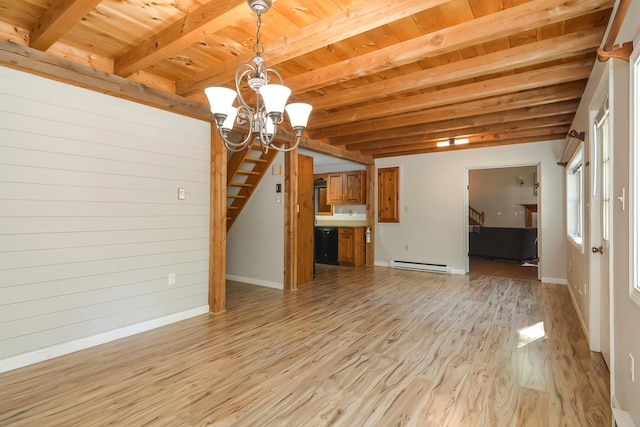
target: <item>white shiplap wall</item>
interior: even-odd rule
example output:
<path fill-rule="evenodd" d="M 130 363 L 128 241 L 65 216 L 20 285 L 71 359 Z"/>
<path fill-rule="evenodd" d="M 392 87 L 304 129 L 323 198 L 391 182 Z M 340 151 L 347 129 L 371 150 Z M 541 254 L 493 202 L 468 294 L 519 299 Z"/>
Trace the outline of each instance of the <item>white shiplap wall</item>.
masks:
<path fill-rule="evenodd" d="M 63 353 L 67 344 L 98 336 L 119 337 L 113 331 L 135 331 L 135 325 L 145 324 L 144 329 L 207 311 L 209 212 L 209 161 L 210 127 L 208 123 L 5 68 L 0 67 L 0 371 Z M 178 187 L 186 188 L 187 199 L 180 201 L 177 197 Z M 169 273 L 176 273 L 176 285 L 168 286 Z"/>

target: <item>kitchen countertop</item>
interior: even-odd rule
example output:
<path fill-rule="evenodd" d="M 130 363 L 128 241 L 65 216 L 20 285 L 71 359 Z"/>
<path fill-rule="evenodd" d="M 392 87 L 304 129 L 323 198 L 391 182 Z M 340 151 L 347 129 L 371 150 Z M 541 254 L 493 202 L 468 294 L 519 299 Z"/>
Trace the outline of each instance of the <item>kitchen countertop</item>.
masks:
<path fill-rule="evenodd" d="M 361 221 L 339 220 L 317 220 L 315 224 L 316 227 L 366 227 L 366 221 Z"/>

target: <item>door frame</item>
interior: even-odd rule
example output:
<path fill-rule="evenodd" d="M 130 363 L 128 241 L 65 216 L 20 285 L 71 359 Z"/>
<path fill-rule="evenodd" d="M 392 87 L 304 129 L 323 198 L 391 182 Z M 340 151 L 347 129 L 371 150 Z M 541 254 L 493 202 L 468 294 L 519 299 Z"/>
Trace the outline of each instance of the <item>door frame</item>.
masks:
<path fill-rule="evenodd" d="M 588 199 L 589 207 L 589 240 L 585 247 L 587 252 L 586 261 L 588 265 L 589 313 L 589 346 L 592 351 L 601 352 L 602 348 L 601 336 L 602 314 L 600 296 L 602 291 L 601 272 L 601 257 L 592 253 L 590 248 L 600 245 L 601 240 L 600 217 L 593 218 L 594 209 L 600 209 L 599 202 L 601 198 L 594 196 L 594 177 L 595 165 L 601 160 L 595 155 L 596 149 L 593 123 L 600 108 L 607 97 L 609 98 L 610 118 L 613 118 L 613 82 L 610 78 L 611 61 L 607 61 L 606 65 L 588 108 L 589 114 L 589 119 L 586 133 L 588 140 L 590 168 L 589 175 L 589 195 Z M 609 310 L 609 337 L 610 373 L 614 372 L 615 358 L 614 350 L 613 317 L 614 311 L 612 258 L 613 260 L 613 235 L 612 233 L 609 248 L 609 272 L 608 276 Z M 610 383 L 612 390 L 614 386 L 614 378 L 611 374 Z M 609 204 L 609 214 L 612 215 L 613 202 Z M 611 152 L 612 169 L 614 160 Z"/>
<path fill-rule="evenodd" d="M 465 168 L 465 174 L 464 183 L 465 187 L 464 198 L 464 233 L 465 273 L 469 273 L 470 270 L 469 251 L 469 177 L 470 171 L 477 170 L 514 168 L 521 167 L 536 167 L 536 173 L 538 183 L 537 202 L 538 207 L 537 218 L 538 225 L 537 230 L 537 249 L 538 265 L 537 269 L 538 281 L 542 276 L 542 269 L 543 261 L 540 252 L 542 245 L 542 227 L 541 227 L 543 212 L 543 207 L 541 203 L 541 197 L 544 187 L 542 181 L 543 179 L 540 161 L 532 163 L 522 163 L 478 166 L 468 167 Z"/>

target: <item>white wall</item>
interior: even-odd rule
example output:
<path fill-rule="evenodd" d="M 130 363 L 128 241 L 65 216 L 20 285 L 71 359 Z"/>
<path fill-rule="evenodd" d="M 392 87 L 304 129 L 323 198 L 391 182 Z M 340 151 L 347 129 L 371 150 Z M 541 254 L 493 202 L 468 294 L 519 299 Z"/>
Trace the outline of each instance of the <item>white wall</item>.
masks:
<path fill-rule="evenodd" d="M 614 198 L 612 217 L 612 259 L 611 280 L 613 292 L 610 311 L 613 315 L 611 382 L 613 400 L 624 410 L 629 411 L 636 425 L 640 425 L 640 381 L 637 376 L 640 366 L 640 342 L 637 331 L 640 320 L 640 308 L 629 299 L 630 267 L 629 262 L 629 209 L 623 210 L 621 204 Z M 624 61 L 613 59 L 606 63 L 596 63 L 572 126 L 573 129 L 587 132 L 585 146 L 585 160 L 593 162 L 589 147 L 592 140 L 590 121 L 590 107 L 598 105 L 602 89 L 609 94 L 613 137 L 613 191 L 616 196 L 621 194 L 623 187 L 628 191 L 630 180 L 629 166 L 630 132 L 630 64 Z M 598 246 L 599 242 L 591 241 L 587 224 L 585 236 L 585 255 L 569 244 L 567 251 L 573 265 L 569 278 L 571 282 L 588 283 L 589 292 L 580 294 L 578 287 L 570 286 L 572 294 L 576 302 L 576 307 L 586 324 L 590 325 L 591 318 L 600 315 L 596 311 L 599 304 L 599 289 L 595 288 L 595 281 L 589 281 L 590 261 L 590 246 Z M 640 46 L 640 1 L 632 0 L 616 43 L 634 41 L 634 50 Z M 636 380 L 632 383 L 628 371 L 628 354 L 635 357 Z M 590 168 L 588 168 L 586 179 L 590 179 Z M 633 195 L 628 195 L 627 204 L 632 200 Z M 585 194 L 586 204 L 589 196 Z M 585 204 L 585 213 L 589 211 Z"/>
<path fill-rule="evenodd" d="M 284 194 L 287 190 L 284 186 L 284 175 L 274 175 L 267 173 L 253 193 L 240 215 L 232 226 L 227 236 L 227 278 L 248 283 L 281 289 L 284 289 Z M 279 182 L 283 188 L 283 195 L 281 204 L 276 204 L 276 186 Z M 284 153 L 279 153 L 274 160 L 273 164 L 282 164 L 284 169 Z"/>
<path fill-rule="evenodd" d="M 0 371 L 10 369 L 207 311 L 209 211 L 209 124 L 83 89 L 0 67 Z M 177 187 L 187 188 L 187 200 L 177 201 Z M 168 273 L 176 273 L 176 285 L 168 286 Z"/>
<path fill-rule="evenodd" d="M 522 165 L 540 164 L 541 173 L 539 194 L 541 199 L 539 217 L 542 238 L 539 243 L 541 276 L 546 282 L 566 283 L 566 243 L 564 238 L 563 207 L 564 169 L 555 163 L 560 159 L 564 146 L 564 140 L 486 148 L 479 150 L 464 150 L 380 159 L 376 159 L 376 167 L 400 166 L 400 224 L 377 223 L 375 263 L 385 265 L 392 259 L 450 265 L 455 272 L 464 272 L 467 267 L 467 251 L 468 231 L 465 226 L 468 220 L 466 196 L 466 178 L 468 169 Z"/>
<path fill-rule="evenodd" d="M 534 193 L 534 175 L 537 171 L 537 166 L 528 166 L 526 167 L 477 169 L 469 171 L 469 206 L 480 212 L 484 212 L 484 225 L 488 227 L 509 227 L 524 228 L 526 224 L 525 209 L 521 204 L 537 204 L 537 197 Z M 522 177 L 522 185 L 518 179 Z"/>

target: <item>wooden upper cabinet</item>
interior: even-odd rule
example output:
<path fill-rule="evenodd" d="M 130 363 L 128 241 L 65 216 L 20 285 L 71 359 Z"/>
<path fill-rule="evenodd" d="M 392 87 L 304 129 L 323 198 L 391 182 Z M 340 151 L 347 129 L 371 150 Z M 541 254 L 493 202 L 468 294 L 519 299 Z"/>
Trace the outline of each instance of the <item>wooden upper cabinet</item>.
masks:
<path fill-rule="evenodd" d="M 366 172 L 362 169 L 357 171 L 343 172 L 343 204 L 366 204 L 366 195 L 365 176 Z"/>
<path fill-rule="evenodd" d="M 338 205 L 342 204 L 343 195 L 342 172 L 338 173 L 331 173 L 327 174 L 327 190 L 326 194 L 327 200 L 327 204 L 332 205 Z"/>
<path fill-rule="evenodd" d="M 366 171 L 361 170 L 352 171 L 327 174 L 327 204 L 338 205 L 345 205 L 366 204 L 366 185 L 365 181 Z"/>
<path fill-rule="evenodd" d="M 378 222 L 399 223 L 399 167 L 391 167 L 387 168 L 378 168 Z"/>

